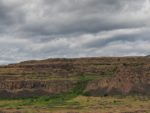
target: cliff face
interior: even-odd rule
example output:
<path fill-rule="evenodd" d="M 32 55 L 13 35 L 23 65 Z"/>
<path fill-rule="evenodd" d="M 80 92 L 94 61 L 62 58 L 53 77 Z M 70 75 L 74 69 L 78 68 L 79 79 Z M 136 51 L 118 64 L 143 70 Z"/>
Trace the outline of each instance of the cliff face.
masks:
<path fill-rule="evenodd" d="M 61 80 L 46 81 L 42 80 L 5 80 L 0 82 L 0 95 L 1 99 L 3 97 L 24 97 L 33 96 L 48 95 L 52 95 L 61 93 L 66 92 L 74 87 L 76 83 L 75 81 Z"/>
<path fill-rule="evenodd" d="M 116 75 L 116 77 L 112 78 L 108 78 L 99 80 L 95 80 L 89 83 L 87 86 L 85 91 L 91 93 L 91 95 L 98 96 L 100 95 L 105 96 L 111 95 L 124 94 L 122 95 L 131 94 L 139 94 L 150 95 L 150 75 L 145 73 L 138 73 L 137 70 L 134 69 L 134 70 L 124 68 L 120 70 L 119 71 Z"/>
<path fill-rule="evenodd" d="M 150 94 L 150 58 L 144 57 L 128 57 L 124 58 L 91 58 L 69 59 L 50 59 L 38 61 L 30 61 L 22 62 L 18 64 L 13 64 L 6 66 L 0 66 L 0 98 L 7 97 L 23 97 L 43 95 L 51 95 L 69 91 L 70 90 L 75 87 L 80 77 L 84 76 L 93 79 L 90 81 L 85 89 L 85 92 L 88 92 L 95 96 L 102 95 L 124 94 L 137 93 L 146 94 Z"/>

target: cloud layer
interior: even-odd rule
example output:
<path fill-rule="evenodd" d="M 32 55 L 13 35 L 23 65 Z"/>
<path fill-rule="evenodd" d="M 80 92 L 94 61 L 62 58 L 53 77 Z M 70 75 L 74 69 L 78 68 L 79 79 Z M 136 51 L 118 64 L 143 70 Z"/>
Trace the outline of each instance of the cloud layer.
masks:
<path fill-rule="evenodd" d="M 71 57 L 110 56 L 114 56 L 145 55 L 150 54 L 150 34 L 150 0 L 130 0 L 64 0 L 32 0 L 28 1 L 20 0 L 0 0 L 0 64 L 5 64 L 24 60 L 33 59 L 40 59 L 54 57 Z"/>

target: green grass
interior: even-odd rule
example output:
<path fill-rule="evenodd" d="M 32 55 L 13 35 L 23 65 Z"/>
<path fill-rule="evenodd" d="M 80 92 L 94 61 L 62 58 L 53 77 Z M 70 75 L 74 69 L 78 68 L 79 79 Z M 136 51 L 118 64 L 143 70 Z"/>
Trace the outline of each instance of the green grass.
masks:
<path fill-rule="evenodd" d="M 10 108 L 12 110 L 26 110 L 27 112 L 28 113 L 37 113 L 37 111 L 42 112 L 46 111 L 47 112 L 51 112 L 53 111 L 54 113 L 58 111 L 65 111 L 69 112 L 69 110 L 77 111 L 88 112 L 100 112 L 107 113 L 113 111 L 117 113 L 118 113 L 118 109 L 120 111 L 136 111 L 138 107 L 140 109 L 142 105 L 142 109 L 150 110 L 149 108 L 150 100 L 149 98 L 145 97 L 141 97 L 137 96 L 136 97 L 130 96 L 125 97 L 120 99 L 120 98 L 110 96 L 106 97 L 102 97 L 82 96 L 83 95 L 74 96 L 70 98 L 68 93 L 63 99 L 60 95 L 58 95 L 54 97 L 50 97 L 44 96 L 36 98 L 32 98 L 16 100 L 12 100 L 0 101 L 0 109 L 8 109 Z M 96 110 L 97 111 L 92 111 L 92 110 Z M 67 112 L 63 112 L 61 113 L 65 113 Z M 142 99 L 144 98 L 144 100 Z"/>

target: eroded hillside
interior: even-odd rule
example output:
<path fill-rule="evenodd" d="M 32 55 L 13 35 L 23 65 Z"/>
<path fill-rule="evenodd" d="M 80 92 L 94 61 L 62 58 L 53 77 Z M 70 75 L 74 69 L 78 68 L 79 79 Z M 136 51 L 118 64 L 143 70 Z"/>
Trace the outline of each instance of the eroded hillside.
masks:
<path fill-rule="evenodd" d="M 31 96 L 48 95 L 52 95 L 67 92 L 75 87 L 78 83 L 81 78 L 90 78 L 85 88 L 84 92 L 95 96 L 103 95 L 104 96 L 118 94 L 129 94 L 134 93 L 150 95 L 150 58 L 146 57 L 135 57 L 117 58 L 114 57 L 110 58 L 90 58 L 68 59 L 50 59 L 38 61 L 30 61 L 22 62 L 18 64 L 13 64 L 6 66 L 0 66 L 0 97 L 26 97 Z"/>

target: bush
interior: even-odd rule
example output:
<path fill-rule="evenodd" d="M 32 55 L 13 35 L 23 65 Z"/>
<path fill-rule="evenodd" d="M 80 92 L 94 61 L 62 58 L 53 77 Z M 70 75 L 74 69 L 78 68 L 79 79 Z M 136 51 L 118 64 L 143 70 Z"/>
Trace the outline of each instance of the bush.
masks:
<path fill-rule="evenodd" d="M 89 92 L 85 92 L 81 95 L 86 96 L 91 96 L 91 93 Z"/>
<path fill-rule="evenodd" d="M 49 101 L 50 97 L 48 96 L 42 96 L 38 98 L 38 101 Z"/>

